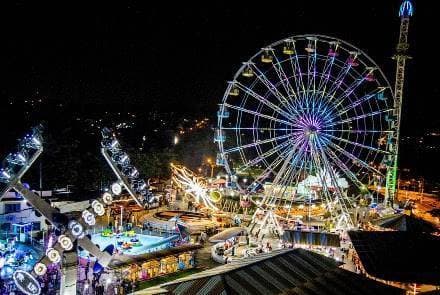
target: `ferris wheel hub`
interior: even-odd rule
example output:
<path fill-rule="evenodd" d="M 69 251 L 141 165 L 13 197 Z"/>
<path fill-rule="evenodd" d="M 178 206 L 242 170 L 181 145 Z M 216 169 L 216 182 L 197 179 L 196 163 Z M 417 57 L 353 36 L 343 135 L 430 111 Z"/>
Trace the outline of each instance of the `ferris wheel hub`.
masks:
<path fill-rule="evenodd" d="M 305 126 L 304 131 L 305 135 L 309 137 L 315 135 L 316 135 L 316 132 L 317 134 L 319 130 L 318 126 L 310 125 L 306 127 Z"/>

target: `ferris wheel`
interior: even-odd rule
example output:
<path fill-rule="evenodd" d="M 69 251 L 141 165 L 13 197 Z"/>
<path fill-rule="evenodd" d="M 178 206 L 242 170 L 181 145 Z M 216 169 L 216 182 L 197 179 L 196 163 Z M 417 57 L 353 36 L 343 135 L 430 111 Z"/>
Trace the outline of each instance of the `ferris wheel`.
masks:
<path fill-rule="evenodd" d="M 305 191 L 300 192 L 300 186 L 317 187 L 324 204 L 330 212 L 341 221 L 350 224 L 349 211 L 352 205 L 347 190 L 362 191 L 374 183 L 379 187 L 383 182 L 390 163 L 390 143 L 396 136 L 392 127 L 394 104 L 392 89 L 383 72 L 371 58 L 359 49 L 342 40 L 320 35 L 301 35 L 278 41 L 262 49 L 242 65 L 228 85 L 217 114 L 218 122 L 214 140 L 218 145 L 217 164 L 223 165 L 230 175 L 253 175 L 252 181 L 236 184 L 241 191 L 253 192 L 267 182 L 272 183 L 271 189 L 265 190 L 261 205 L 269 206 L 284 205 L 307 197 Z"/>

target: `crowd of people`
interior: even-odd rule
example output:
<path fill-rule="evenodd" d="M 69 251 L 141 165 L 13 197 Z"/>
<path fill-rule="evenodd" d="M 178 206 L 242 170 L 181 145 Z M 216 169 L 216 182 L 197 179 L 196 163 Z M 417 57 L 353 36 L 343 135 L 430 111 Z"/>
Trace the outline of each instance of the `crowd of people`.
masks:
<path fill-rule="evenodd" d="M 134 282 L 125 281 L 121 278 L 115 277 L 106 272 L 97 273 L 93 273 L 93 262 L 88 258 L 80 263 L 78 275 L 79 291 L 84 295 L 119 295 L 128 294 L 132 292 L 135 287 Z"/>

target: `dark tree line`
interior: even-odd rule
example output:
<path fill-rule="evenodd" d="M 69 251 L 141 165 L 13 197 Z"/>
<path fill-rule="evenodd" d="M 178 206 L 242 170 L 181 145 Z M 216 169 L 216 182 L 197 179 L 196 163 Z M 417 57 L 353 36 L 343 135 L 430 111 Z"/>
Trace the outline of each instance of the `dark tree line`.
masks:
<path fill-rule="evenodd" d="M 116 179 L 100 152 L 100 137 L 82 134 L 78 128 L 70 127 L 64 129 L 60 132 L 54 133 L 49 130 L 45 132 L 44 152 L 22 180 L 29 183 L 33 189 L 39 189 L 40 172 L 42 177 L 43 189 L 62 188 L 71 185 L 78 190 L 94 190 L 102 188 Z M 212 130 L 206 129 L 196 131 L 181 138 L 179 144 L 175 145 L 171 143 L 146 145 L 141 149 L 130 143 L 135 142 L 129 138 L 119 137 L 121 144 L 128 153 L 132 162 L 137 168 L 142 176 L 146 179 L 152 177 L 168 178 L 170 174 L 170 162 L 178 163 L 186 165 L 195 171 L 208 156 L 215 161 L 216 146 L 212 141 Z"/>

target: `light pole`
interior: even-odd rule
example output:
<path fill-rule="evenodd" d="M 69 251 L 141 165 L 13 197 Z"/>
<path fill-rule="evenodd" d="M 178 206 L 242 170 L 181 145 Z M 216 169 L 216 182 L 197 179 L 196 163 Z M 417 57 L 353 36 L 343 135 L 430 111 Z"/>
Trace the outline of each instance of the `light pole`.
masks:
<path fill-rule="evenodd" d="M 123 206 L 120 206 L 121 211 L 120 218 L 121 222 L 120 223 L 120 232 L 124 231 L 123 230 Z"/>
<path fill-rule="evenodd" d="M 209 158 L 208 157 L 207 162 L 210 166 L 211 167 L 211 171 L 210 178 L 213 178 L 214 169 L 215 165 L 216 164 L 212 162 L 211 158 Z"/>

